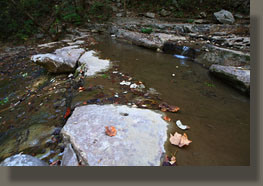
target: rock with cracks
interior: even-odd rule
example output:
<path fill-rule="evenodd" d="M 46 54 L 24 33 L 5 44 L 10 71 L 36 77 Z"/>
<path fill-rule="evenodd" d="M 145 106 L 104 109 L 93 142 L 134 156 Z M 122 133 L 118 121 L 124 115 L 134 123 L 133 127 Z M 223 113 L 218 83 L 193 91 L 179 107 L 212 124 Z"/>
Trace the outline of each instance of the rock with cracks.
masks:
<path fill-rule="evenodd" d="M 209 70 L 212 73 L 223 80 L 230 84 L 234 87 L 242 91 L 243 92 L 249 93 L 250 85 L 250 70 L 243 69 L 239 67 L 227 66 L 216 65 L 212 65 Z"/>
<path fill-rule="evenodd" d="M 127 106 L 103 105 L 89 105 L 76 108 L 64 127 L 61 132 L 65 141 L 66 142 L 71 143 L 79 158 L 85 165 L 96 166 L 159 166 L 164 150 L 164 144 L 167 138 L 167 123 L 162 119 L 162 115 L 153 111 L 145 109 L 131 108 Z M 113 126 L 117 129 L 117 134 L 111 137 L 105 134 L 105 126 Z"/>
<path fill-rule="evenodd" d="M 70 47 L 66 47 L 59 49 L 57 49 L 54 54 L 49 53 L 45 54 L 40 54 L 32 56 L 31 59 L 33 61 L 47 69 L 49 72 L 54 73 L 65 73 L 74 72 L 75 68 L 76 68 L 77 62 L 80 57 L 84 52 L 84 49 L 78 48 L 78 46 L 68 46 Z"/>
<path fill-rule="evenodd" d="M 47 163 L 35 157 L 29 155 L 23 154 L 19 154 L 6 158 L 2 163 L 1 161 L 0 166 L 50 166 Z"/>

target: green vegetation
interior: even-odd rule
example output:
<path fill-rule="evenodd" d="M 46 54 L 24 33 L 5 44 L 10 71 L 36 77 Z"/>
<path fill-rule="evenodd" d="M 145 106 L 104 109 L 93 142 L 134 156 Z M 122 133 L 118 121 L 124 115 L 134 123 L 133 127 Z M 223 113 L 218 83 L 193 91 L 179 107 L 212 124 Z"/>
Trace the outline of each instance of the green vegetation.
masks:
<path fill-rule="evenodd" d="M 213 12 L 223 9 L 231 10 L 233 13 L 240 12 L 249 15 L 249 0 L 178 0 L 177 1 L 171 0 L 123 0 L 119 2 L 122 4 L 117 6 L 117 1 L 109 0 L 30 0 L 0 0 L 0 40 L 15 40 L 26 41 L 33 36 L 40 33 L 54 41 L 59 39 L 65 32 L 69 26 L 81 26 L 88 22 L 103 22 L 109 20 L 114 13 L 112 9 L 113 5 L 118 9 L 137 13 L 154 12 L 158 14 L 162 9 L 169 11 L 172 13 L 168 18 L 187 18 L 189 23 L 192 23 L 194 18 L 196 18 L 202 10 L 211 16 Z M 146 28 L 142 33 L 152 33 L 151 29 Z"/>
<path fill-rule="evenodd" d="M 215 85 L 211 83 L 205 82 L 204 84 L 209 87 L 215 87 Z"/>
<path fill-rule="evenodd" d="M 42 0 L 0 0 L 0 40 L 13 40 L 13 39 L 25 41 L 30 37 L 35 34 L 39 33 L 43 33 L 48 36 L 53 40 L 57 40 L 60 35 L 65 31 L 66 27 L 72 25 L 78 26 L 83 24 L 89 20 L 93 19 L 97 21 L 105 21 L 109 19 L 111 15 L 111 7 L 109 6 L 110 2 L 109 0 L 98 0 L 94 1 L 82 0 L 48 0 L 50 1 Z"/>
<path fill-rule="evenodd" d="M 142 28 L 141 31 L 143 33 L 149 34 L 153 32 L 152 28 Z"/>

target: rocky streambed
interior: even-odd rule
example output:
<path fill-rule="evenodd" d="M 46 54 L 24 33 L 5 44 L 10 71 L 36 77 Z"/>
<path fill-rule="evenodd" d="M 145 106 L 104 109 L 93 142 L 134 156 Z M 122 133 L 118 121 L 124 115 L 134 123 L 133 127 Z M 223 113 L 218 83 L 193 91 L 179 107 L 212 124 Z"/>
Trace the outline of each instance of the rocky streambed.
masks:
<path fill-rule="evenodd" d="M 0 116 L 1 129 L 0 138 L 1 145 L 0 161 L 15 154 L 28 154 L 51 165 L 75 166 L 82 165 L 100 165 L 104 166 L 115 165 L 161 165 L 167 155 L 168 159 L 176 154 L 177 165 L 249 165 L 249 98 L 238 92 L 249 92 L 250 82 L 249 41 L 248 36 L 230 35 L 229 32 L 244 26 L 241 25 L 219 25 L 154 23 L 149 19 L 140 22 L 132 20 L 120 19 L 112 25 L 98 25 L 94 28 L 76 30 L 64 40 L 58 42 L 46 43 L 33 47 L 12 49 L 7 47 L 1 55 L 2 78 L 0 91 L 1 95 Z M 189 146 L 181 148 L 171 144 L 168 137 L 176 132 L 186 133 L 193 142 Z M 179 106 L 181 111 L 175 113 L 161 111 L 164 104 Z M 239 91 L 237 91 L 226 85 L 209 74 L 207 68 L 213 73 L 222 77 Z M 23 161 L 24 157 L 20 155 L 6 160 L 1 165 L 11 165 L 15 161 Z M 186 131 L 180 129 L 175 124 L 179 119 L 191 127 Z M 113 136 L 108 136 L 105 132 L 105 127 L 114 126 L 117 133 Z M 152 33 L 142 33 L 142 28 L 152 28 Z M 94 32 L 105 32 L 108 36 L 99 35 Z M 141 49 L 135 45 L 155 50 Z"/>

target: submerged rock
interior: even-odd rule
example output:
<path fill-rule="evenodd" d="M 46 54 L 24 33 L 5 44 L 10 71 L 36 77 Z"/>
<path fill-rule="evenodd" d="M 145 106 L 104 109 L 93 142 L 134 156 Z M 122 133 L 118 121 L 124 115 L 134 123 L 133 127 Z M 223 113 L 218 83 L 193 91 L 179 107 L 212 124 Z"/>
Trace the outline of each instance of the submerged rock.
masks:
<path fill-rule="evenodd" d="M 70 47 L 66 47 L 59 49 L 58 48 L 55 52 L 55 54 L 47 53 L 49 54 L 40 54 L 32 56 L 31 59 L 33 61 L 47 69 L 49 72 L 54 73 L 65 73 L 72 72 L 75 70 L 77 62 L 80 56 L 84 53 L 84 49 L 78 48 L 77 47 L 79 46 L 68 46 Z"/>
<path fill-rule="evenodd" d="M 213 13 L 215 14 L 214 15 L 216 19 L 217 20 L 221 23 L 226 24 L 233 24 L 235 21 L 234 17 L 231 12 L 230 12 L 226 10 L 222 10 L 218 12 Z"/>
<path fill-rule="evenodd" d="M 6 158 L 2 163 L 1 161 L 0 166 L 50 166 L 47 163 L 35 157 L 29 155 L 23 154 L 19 154 Z"/>
<path fill-rule="evenodd" d="M 222 78 L 222 80 L 226 80 L 225 81 L 243 92 L 249 93 L 250 85 L 250 70 L 243 69 L 239 67 L 227 66 L 216 65 L 212 65 L 209 70 L 212 73 L 218 77 Z"/>
<path fill-rule="evenodd" d="M 159 166 L 161 157 L 164 152 L 164 144 L 167 138 L 167 124 L 161 117 L 162 115 L 153 111 L 145 109 L 131 108 L 127 106 L 101 105 L 89 105 L 87 106 L 77 107 L 63 128 L 61 132 L 65 141 L 71 143 L 78 156 L 85 165 L 96 166 Z M 105 126 L 113 126 L 116 128 L 117 134 L 111 137 L 105 134 Z"/>

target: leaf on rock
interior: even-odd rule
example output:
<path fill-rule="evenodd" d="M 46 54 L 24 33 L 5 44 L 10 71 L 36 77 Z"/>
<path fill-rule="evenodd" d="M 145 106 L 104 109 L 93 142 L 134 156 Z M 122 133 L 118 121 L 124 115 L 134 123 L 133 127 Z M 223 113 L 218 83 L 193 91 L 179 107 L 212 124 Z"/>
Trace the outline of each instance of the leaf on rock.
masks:
<path fill-rule="evenodd" d="M 191 128 L 187 125 L 183 125 L 181 121 L 179 119 L 178 121 L 177 119 L 176 124 L 180 129 L 185 130 Z"/>
<path fill-rule="evenodd" d="M 116 128 L 113 126 L 109 126 L 111 127 L 106 126 L 105 129 L 106 129 L 105 132 L 108 136 L 112 136 L 111 137 L 116 135 L 117 133 Z"/>
<path fill-rule="evenodd" d="M 171 144 L 181 147 L 186 146 L 184 145 L 188 146 L 192 141 L 188 139 L 187 135 L 186 134 L 185 132 L 183 135 L 182 135 L 176 132 L 174 135 L 170 134 L 170 139 L 169 139 L 171 143 Z"/>

